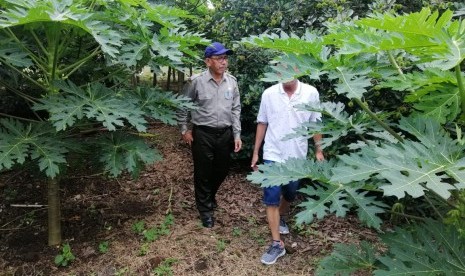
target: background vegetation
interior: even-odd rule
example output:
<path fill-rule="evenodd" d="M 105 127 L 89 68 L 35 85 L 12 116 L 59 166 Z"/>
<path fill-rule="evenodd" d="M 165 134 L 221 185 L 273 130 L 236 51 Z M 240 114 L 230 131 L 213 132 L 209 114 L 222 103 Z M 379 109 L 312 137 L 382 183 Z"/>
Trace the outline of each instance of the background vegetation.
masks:
<path fill-rule="evenodd" d="M 243 103 L 243 123 L 245 147 L 242 158 L 246 158 L 251 151 L 257 107 L 261 93 L 270 83 L 297 77 L 316 86 L 321 93 L 322 105 L 303 107 L 324 113 L 324 124 L 302 126 L 294 135 L 323 134 L 327 163 L 314 163 L 313 158 L 260 167 L 260 171 L 249 175 L 248 180 L 263 185 L 281 185 L 298 178 L 309 178 L 314 182 L 301 190 L 307 197 L 295 219 L 300 225 L 333 214 L 342 218 L 354 212 L 362 223 L 379 231 L 387 249 L 381 254 L 369 243 L 337 246 L 334 253 L 320 263 L 318 273 L 324 275 L 347 274 L 362 268 L 380 276 L 394 273 L 454 275 L 465 272 L 464 245 L 465 189 L 465 139 L 462 133 L 465 116 L 465 92 L 463 66 L 465 39 L 464 4 L 452 1 L 326 1 L 251 1 L 235 0 L 203 1 L 78 1 L 0 1 L 0 94 L 0 171 L 14 170 L 22 165 L 37 167 L 48 179 L 49 245 L 61 244 L 59 188 L 59 179 L 76 160 L 85 156 L 109 175 L 115 177 L 126 171 L 136 177 L 146 164 L 150 164 L 161 158 L 155 149 L 149 148 L 144 135 L 150 121 L 155 120 L 168 124 L 175 124 L 175 110 L 180 107 L 192 108 L 191 104 L 181 96 L 152 87 L 138 85 L 133 78 L 146 64 L 156 72 L 163 65 L 182 71 L 192 65 L 202 67 L 201 51 L 209 40 L 221 41 L 236 51 L 229 69 L 238 77 Z M 386 233 L 384 228 L 387 222 L 396 224 L 393 233 Z"/>

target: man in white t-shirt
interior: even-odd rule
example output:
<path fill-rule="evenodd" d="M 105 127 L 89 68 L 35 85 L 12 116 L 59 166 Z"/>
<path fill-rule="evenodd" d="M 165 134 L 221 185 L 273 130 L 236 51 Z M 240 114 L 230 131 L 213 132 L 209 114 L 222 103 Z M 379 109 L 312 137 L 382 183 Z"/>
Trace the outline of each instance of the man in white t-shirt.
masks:
<path fill-rule="evenodd" d="M 316 88 L 310 85 L 302 83 L 296 79 L 287 82 L 276 84 L 265 90 L 262 97 L 257 119 L 257 126 L 254 149 L 251 164 L 252 169 L 257 170 L 258 153 L 264 139 L 265 142 L 263 148 L 263 158 L 265 163 L 284 162 L 290 158 L 306 158 L 308 149 L 308 141 L 304 136 L 290 139 L 282 139 L 288 134 L 294 133 L 294 129 L 309 121 L 314 122 L 321 121 L 321 113 L 299 110 L 295 105 L 315 103 L 319 103 L 319 94 Z M 273 241 L 271 245 L 261 258 L 261 262 L 265 264 L 274 264 L 279 257 L 284 256 L 286 252 L 279 234 L 289 234 L 289 229 L 282 215 L 289 213 L 289 204 L 295 199 L 299 184 L 299 181 L 292 181 L 286 185 L 269 187 L 264 188 L 263 200 L 266 207 L 266 214 Z M 324 160 L 324 156 L 320 146 L 321 134 L 313 135 L 316 150 L 315 155 L 317 160 Z"/>

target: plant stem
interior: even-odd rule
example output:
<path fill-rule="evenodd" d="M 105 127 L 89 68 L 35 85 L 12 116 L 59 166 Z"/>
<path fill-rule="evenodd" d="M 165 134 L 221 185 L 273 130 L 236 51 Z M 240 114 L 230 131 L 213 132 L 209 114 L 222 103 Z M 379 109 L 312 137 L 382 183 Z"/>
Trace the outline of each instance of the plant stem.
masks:
<path fill-rule="evenodd" d="M 4 59 L 0 58 L 0 63 L 1 63 L 5 66 L 7 66 L 18 73 L 31 82 L 37 86 L 41 89 L 45 91 L 48 90 L 43 85 L 39 83 L 35 80 L 30 77 L 25 73 L 21 70 L 18 69 L 7 62 Z"/>
<path fill-rule="evenodd" d="M 426 218 L 412 215 L 407 214 L 394 211 L 388 211 L 389 213 L 402 216 L 408 218 L 414 219 L 417 220 L 426 221 Z"/>
<path fill-rule="evenodd" d="M 44 55 L 47 55 L 47 51 L 43 44 L 41 39 L 39 39 L 36 33 L 32 30 L 30 31 L 35 40 L 36 43 L 42 51 Z"/>
<path fill-rule="evenodd" d="M 48 245 L 50 246 L 57 245 L 61 243 L 61 219 L 60 200 L 59 181 L 55 178 L 48 178 L 48 190 L 47 188 L 48 194 Z"/>
<path fill-rule="evenodd" d="M 405 78 L 405 76 L 402 70 L 396 61 L 391 51 L 387 51 L 388 57 L 390 62 L 398 72 L 403 78 L 404 80 Z"/>
<path fill-rule="evenodd" d="M 461 71 L 460 64 L 459 64 L 455 66 L 455 70 L 457 81 L 458 87 L 460 92 L 461 104 L 461 118 L 464 119 L 465 117 L 465 89 L 462 77 L 462 73 Z"/>
<path fill-rule="evenodd" d="M 97 47 L 92 53 L 85 57 L 72 64 L 61 70 L 61 72 L 65 72 L 70 71 L 62 78 L 65 79 L 66 79 L 77 70 L 90 59 L 100 53 L 100 47 Z"/>
<path fill-rule="evenodd" d="M 357 98 L 353 98 L 354 101 L 366 112 L 379 124 L 387 131 L 392 135 L 398 140 L 402 143 L 403 143 L 404 139 L 390 127 L 380 119 L 379 118 L 376 114 L 369 109 L 361 100 Z"/>
<path fill-rule="evenodd" d="M 57 78 L 56 73 L 57 75 L 57 69 L 59 57 L 59 43 L 60 45 L 59 39 L 56 39 L 55 42 L 53 54 L 52 65 L 52 70 L 51 75 L 50 84 L 53 85 L 53 83 L 56 79 Z"/>
<path fill-rule="evenodd" d="M 439 218 L 442 220 L 444 219 L 440 212 L 437 209 L 432 202 L 428 196 L 429 195 L 424 194 L 426 195 L 424 195 L 425 199 L 432 208 Z"/>
<path fill-rule="evenodd" d="M 40 58 L 37 56 L 25 46 L 26 44 L 19 39 L 11 29 L 7 29 L 5 32 L 18 43 L 19 47 L 21 48 L 28 53 L 28 55 L 36 64 L 43 72 L 47 72 L 44 70 L 43 63 L 40 62 Z"/>
<path fill-rule="evenodd" d="M 122 68 L 115 70 L 117 71 L 112 72 L 112 74 L 109 74 L 99 79 L 91 81 L 93 82 L 91 83 L 96 83 L 103 82 L 103 81 L 112 77 L 116 74 L 121 72 L 125 70 L 125 68 L 124 67 L 120 67 Z M 81 88 L 89 84 L 86 84 L 79 86 Z M 111 89 L 114 87 L 108 87 Z"/>
<path fill-rule="evenodd" d="M 37 121 L 30 119 L 19 117 L 3 113 L 0 112 L 0 116 L 2 116 L 12 118 L 19 120 L 25 121 L 32 122 L 36 123 Z"/>
<path fill-rule="evenodd" d="M 4 81 L 0 79 L 0 84 L 6 88 L 6 89 L 30 102 L 35 103 L 37 102 L 37 99 L 24 93 L 13 87 Z"/>

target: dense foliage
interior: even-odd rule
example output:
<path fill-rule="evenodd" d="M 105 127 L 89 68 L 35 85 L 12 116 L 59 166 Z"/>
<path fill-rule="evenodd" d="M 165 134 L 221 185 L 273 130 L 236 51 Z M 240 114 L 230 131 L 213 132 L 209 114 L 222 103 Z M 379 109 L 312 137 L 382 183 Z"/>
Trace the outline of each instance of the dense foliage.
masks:
<path fill-rule="evenodd" d="M 59 243 L 59 180 L 74 157 L 92 159 L 109 175 L 117 176 L 126 171 L 136 176 L 145 165 L 162 157 L 145 142 L 148 121 L 155 119 L 170 124 L 175 124 L 175 110 L 179 107 L 193 108 L 187 99 L 156 88 L 131 85 L 132 77 L 146 64 L 156 71 L 161 65 L 183 70 L 185 62 L 202 64 L 197 55 L 207 42 L 200 34 L 234 47 L 235 53 L 230 69 L 239 81 L 243 104 L 244 152 L 249 155 L 253 137 L 255 117 L 261 93 L 269 83 L 299 77 L 318 87 L 324 101 L 318 106 L 301 106 L 324 113 L 324 124 L 305 124 L 289 137 L 321 133 L 328 162 L 292 159 L 283 164 L 263 165 L 247 179 L 264 186 L 285 184 L 291 180 L 307 178 L 314 182 L 300 191 L 307 196 L 297 216 L 297 223 L 309 223 L 333 214 L 342 217 L 354 212 L 366 226 L 381 230 L 385 219 L 404 217 L 420 221 L 407 228 L 396 228 L 393 233 L 380 235 L 388 250 L 379 255 L 371 244 L 338 246 L 333 254 L 322 261 L 318 272 L 322 274 L 348 274 L 360 268 L 371 270 L 380 275 L 403 274 L 464 274 L 463 243 L 465 228 L 465 138 L 462 132 L 465 120 L 465 89 L 462 65 L 465 58 L 465 4 L 451 1 L 352 1 L 348 0 L 288 1 L 211 0 L 214 9 L 209 9 L 206 1 L 175 1 L 5 0 L 0 2 L 0 139 L 0 170 L 13 169 L 21 165 L 35 166 L 48 177 L 51 233 L 49 244 Z"/>
<path fill-rule="evenodd" d="M 257 107 L 262 92 L 269 84 L 261 80 L 272 58 L 277 54 L 269 50 L 235 43 L 244 37 L 261 34 L 267 32 L 278 33 L 282 31 L 302 36 L 309 30 L 313 30 L 317 34 L 322 34 L 328 31 L 327 24 L 332 23 L 336 24 L 364 16 L 370 12 L 401 11 L 407 12 L 419 10 L 423 5 L 431 5 L 443 9 L 452 5 L 452 1 L 440 1 L 432 3 L 420 0 L 410 1 L 354 1 L 350 0 L 338 1 L 329 0 L 307 1 L 298 0 L 284 1 L 274 1 L 264 0 L 256 1 L 234 0 L 212 0 L 212 9 L 205 9 L 207 1 L 175 1 L 177 6 L 193 12 L 196 16 L 189 25 L 211 39 L 224 42 L 230 47 L 234 47 L 235 53 L 230 60 L 230 70 L 239 79 L 239 86 L 243 100 L 242 124 L 243 128 L 244 148 L 239 157 L 249 157 L 254 138 Z M 347 100 L 339 96 L 330 89 L 330 83 L 323 78 L 319 80 L 304 78 L 322 91 L 322 98 L 333 101 L 349 102 Z M 383 97 L 373 96 L 375 102 L 383 108 L 392 107 L 388 98 L 382 102 Z M 399 108 L 396 112 L 401 113 L 405 107 Z"/>
<path fill-rule="evenodd" d="M 160 154 L 146 143 L 144 136 L 137 134 L 146 131 L 149 120 L 156 119 L 171 124 L 175 124 L 175 112 L 178 107 L 192 108 L 192 104 L 186 99 L 155 88 L 131 86 L 131 78 L 144 64 L 156 69 L 163 65 L 181 68 L 185 57 L 196 58 L 196 52 L 191 48 L 197 44 L 206 44 L 205 40 L 195 33 L 190 33 L 182 24 L 182 19 L 189 16 L 185 11 L 143 1 L 78 1 L 38 1 L 0 1 L 0 62 L 2 66 L 0 81 L 2 94 L 14 95 L 10 97 L 25 103 L 16 106 L 27 107 L 27 111 L 16 112 L 16 108 L 11 108 L 11 112 L 1 114 L 0 125 L 0 170 L 9 169 L 22 164 L 35 164 L 49 179 L 49 224 L 54 225 L 54 233 L 49 233 L 49 244 L 60 243 L 58 177 L 70 162 L 71 157 L 87 155 L 86 159 L 96 161 L 110 175 L 117 176 L 126 170 L 136 177 L 144 165 L 160 159 Z"/>
<path fill-rule="evenodd" d="M 458 223 L 464 216 L 461 192 L 465 187 L 465 145 L 462 130 L 464 125 L 465 97 L 464 74 L 460 66 L 465 58 L 465 22 L 454 17 L 454 13 L 448 9 L 442 13 L 425 8 L 418 12 L 399 15 L 391 12 L 373 15 L 341 24 L 328 24 L 328 34 L 324 36 L 309 32 L 302 36 L 284 34 L 265 34 L 244 39 L 244 43 L 279 51 L 284 53 L 276 59 L 276 65 L 265 76 L 265 81 L 278 81 L 304 76 L 317 80 L 326 79 L 331 81 L 331 89 L 359 106 L 358 110 L 349 113 L 342 102 L 325 102 L 318 106 L 305 106 L 301 108 L 320 111 L 325 115 L 324 124 L 309 123 L 296 130 L 296 135 L 311 135 L 321 133 L 325 136 L 323 148 L 336 147 L 335 154 L 329 161 L 319 164 L 309 160 L 290 160 L 284 164 L 262 165 L 259 171 L 250 175 L 248 179 L 263 186 L 287 184 L 290 180 L 308 178 L 315 181 L 314 185 L 302 189 L 309 199 L 301 204 L 302 210 L 297 216 L 297 223 L 308 223 L 331 214 L 343 217 L 354 210 L 362 223 L 380 230 L 387 212 L 397 215 L 404 214 L 413 217 L 427 216 L 443 222 L 457 226 L 456 233 L 464 232 Z M 373 93 L 396 94 L 389 105 L 408 106 L 407 110 L 401 115 L 395 112 L 396 106 L 384 110 L 375 104 L 376 111 L 372 111 Z M 415 274 L 420 267 L 397 254 L 398 268 L 386 258 L 380 260 L 388 268 L 385 273 L 392 273 L 391 269 Z M 435 274 L 436 264 L 430 264 L 426 273 Z M 463 273 L 465 266 L 459 265 L 453 271 Z M 387 246 L 395 247 L 394 239 L 387 239 Z M 452 254 L 447 260 L 454 263 Z M 408 243 L 421 242 L 413 239 Z M 425 254 L 434 255 L 432 250 Z"/>

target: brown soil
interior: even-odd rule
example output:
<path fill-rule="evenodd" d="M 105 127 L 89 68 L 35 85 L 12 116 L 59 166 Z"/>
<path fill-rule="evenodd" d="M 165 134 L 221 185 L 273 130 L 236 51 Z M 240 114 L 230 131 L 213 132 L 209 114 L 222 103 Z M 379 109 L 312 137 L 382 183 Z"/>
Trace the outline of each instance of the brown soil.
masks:
<path fill-rule="evenodd" d="M 204 229 L 199 222 L 193 196 L 193 171 L 189 148 L 180 141 L 178 131 L 173 127 L 155 125 L 152 132 L 158 134 L 156 142 L 165 159 L 147 168 L 136 181 L 128 177 L 109 179 L 99 175 L 74 174 L 62 180 L 62 220 L 63 244 L 68 243 L 76 259 L 66 267 L 57 267 L 53 260 L 61 251 L 61 247 L 47 247 L 47 219 L 46 208 L 17 207 L 17 204 L 46 204 L 46 186 L 42 179 L 27 171 L 10 171 L 0 175 L 0 275 L 312 275 L 320 259 L 330 253 L 335 243 L 358 242 L 362 239 L 376 240 L 376 233 L 361 226 L 355 217 L 349 217 L 345 219 L 330 217 L 299 228 L 291 224 L 291 234 L 283 236 L 288 253 L 272 266 L 261 265 L 259 258 L 268 246 L 270 237 L 265 218 L 265 210 L 261 202 L 261 189 L 246 180 L 246 176 L 249 172 L 247 165 L 236 162 L 217 196 L 219 207 L 216 213 L 217 223 L 213 229 Z M 169 234 L 160 236 L 157 240 L 149 242 L 132 229 L 138 221 L 144 221 L 145 229 L 160 227 L 169 211 L 174 215 L 174 224 L 170 226 Z M 108 240 L 108 252 L 99 252 L 99 245 Z M 163 264 L 172 260 L 171 266 Z M 293 209 L 293 214 L 297 213 L 298 209 Z"/>

